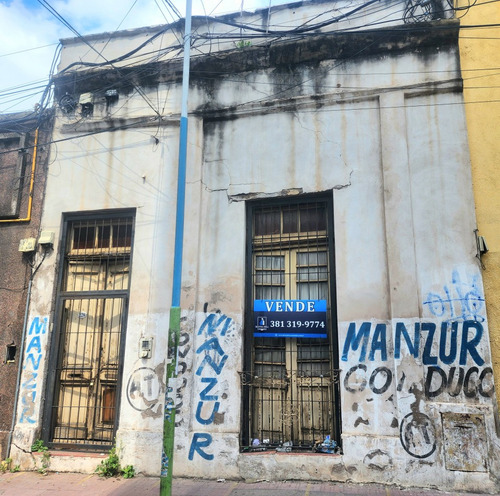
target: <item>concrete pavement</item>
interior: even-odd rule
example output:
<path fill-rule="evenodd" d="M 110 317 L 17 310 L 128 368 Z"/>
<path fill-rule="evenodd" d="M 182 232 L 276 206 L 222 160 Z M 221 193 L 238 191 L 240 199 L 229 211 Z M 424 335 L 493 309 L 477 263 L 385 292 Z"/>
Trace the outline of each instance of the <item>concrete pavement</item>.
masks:
<path fill-rule="evenodd" d="M 322 496 L 334 494 L 340 496 L 474 496 L 480 493 L 454 493 L 420 489 L 401 489 L 393 487 L 377 485 L 364 485 L 344 483 L 285 482 L 271 482 L 261 481 L 253 483 L 238 481 L 213 481 L 175 478 L 173 485 L 172 496 Z M 0 495 L 11 496 L 70 496 L 82 494 L 94 496 L 159 496 L 159 477 L 135 477 L 131 479 L 115 478 L 102 478 L 96 475 L 50 472 L 45 476 L 35 472 L 20 472 L 0 474 Z"/>

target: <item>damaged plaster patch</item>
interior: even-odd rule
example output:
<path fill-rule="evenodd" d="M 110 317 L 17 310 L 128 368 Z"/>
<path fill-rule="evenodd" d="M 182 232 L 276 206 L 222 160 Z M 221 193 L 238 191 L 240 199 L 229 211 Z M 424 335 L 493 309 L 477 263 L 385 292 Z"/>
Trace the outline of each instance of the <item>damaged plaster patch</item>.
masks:
<path fill-rule="evenodd" d="M 215 425 L 219 425 L 224 423 L 224 421 L 225 413 L 214 412 L 214 419 L 213 421 Z"/>
<path fill-rule="evenodd" d="M 290 188 L 288 189 L 284 189 L 279 192 L 267 193 L 260 192 L 240 193 L 242 194 L 228 195 L 228 197 L 230 202 L 236 202 L 245 201 L 253 199 L 259 199 L 280 197 L 293 196 L 298 195 L 303 193 L 303 188 Z"/>

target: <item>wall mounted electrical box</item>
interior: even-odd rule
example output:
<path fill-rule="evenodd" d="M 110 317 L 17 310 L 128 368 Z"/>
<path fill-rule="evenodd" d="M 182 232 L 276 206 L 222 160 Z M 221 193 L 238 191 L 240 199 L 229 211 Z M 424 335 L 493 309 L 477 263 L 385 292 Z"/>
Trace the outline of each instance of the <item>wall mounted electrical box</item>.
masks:
<path fill-rule="evenodd" d="M 151 338 L 142 338 L 140 339 L 139 348 L 139 358 L 144 358 L 142 359 L 151 358 L 152 354 L 152 349 L 153 339 Z"/>
<path fill-rule="evenodd" d="M 18 251 L 20 252 L 27 253 L 32 252 L 36 250 L 36 239 L 34 238 L 26 238 L 20 240 Z"/>
<path fill-rule="evenodd" d="M 91 93 L 82 93 L 79 98 L 79 103 L 82 105 L 88 104 L 92 104 L 93 102 L 93 94 Z"/>
<path fill-rule="evenodd" d="M 53 231 L 42 231 L 38 240 L 39 245 L 52 245 L 54 244 L 54 240 L 55 234 Z"/>

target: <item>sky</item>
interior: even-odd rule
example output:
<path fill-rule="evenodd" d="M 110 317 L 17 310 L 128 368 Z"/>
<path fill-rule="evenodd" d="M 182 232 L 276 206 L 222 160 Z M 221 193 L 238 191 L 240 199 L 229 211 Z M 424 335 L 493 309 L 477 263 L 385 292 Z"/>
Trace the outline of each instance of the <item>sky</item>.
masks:
<path fill-rule="evenodd" d="M 47 3 L 54 9 L 75 29 L 82 35 L 163 24 L 173 21 L 176 17 L 168 7 L 165 0 L 0 0 L 0 114 L 29 110 L 31 111 L 38 100 L 40 88 L 47 83 L 51 65 L 59 39 L 76 36 L 68 28 L 44 7 L 40 3 Z M 193 15 L 220 14 L 243 10 L 252 11 L 258 8 L 287 3 L 287 0 L 193 0 Z M 185 0 L 171 0 L 184 18 L 185 12 Z"/>

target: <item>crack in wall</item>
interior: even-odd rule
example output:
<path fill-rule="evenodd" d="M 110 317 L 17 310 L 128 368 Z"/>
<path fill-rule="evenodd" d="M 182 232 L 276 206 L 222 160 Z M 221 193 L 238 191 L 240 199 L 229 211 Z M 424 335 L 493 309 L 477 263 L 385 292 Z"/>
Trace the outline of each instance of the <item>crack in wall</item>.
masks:
<path fill-rule="evenodd" d="M 349 179 L 347 184 L 342 184 L 333 186 L 334 191 L 335 190 L 339 190 L 347 188 L 351 186 L 352 184 L 352 175 L 354 171 L 352 168 L 349 174 Z"/>

